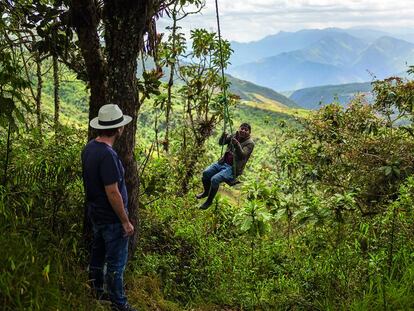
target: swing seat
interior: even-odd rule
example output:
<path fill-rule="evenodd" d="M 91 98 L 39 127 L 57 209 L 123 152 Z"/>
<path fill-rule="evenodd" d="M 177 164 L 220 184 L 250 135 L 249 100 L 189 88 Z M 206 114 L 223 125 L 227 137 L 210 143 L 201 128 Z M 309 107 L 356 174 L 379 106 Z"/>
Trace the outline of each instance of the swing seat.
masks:
<path fill-rule="evenodd" d="M 235 180 L 232 180 L 225 183 L 231 187 L 235 186 L 235 185 L 243 183 L 239 180 L 237 179 L 233 179 Z"/>

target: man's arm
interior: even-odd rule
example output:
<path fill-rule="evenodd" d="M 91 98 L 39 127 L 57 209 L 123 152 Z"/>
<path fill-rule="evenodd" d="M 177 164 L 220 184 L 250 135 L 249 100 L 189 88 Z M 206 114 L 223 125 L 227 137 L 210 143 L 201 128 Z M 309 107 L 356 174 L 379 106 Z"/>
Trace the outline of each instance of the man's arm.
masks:
<path fill-rule="evenodd" d="M 252 152 L 254 148 L 254 144 L 252 143 L 250 143 L 246 145 L 242 148 L 240 143 L 234 138 L 233 137 L 232 142 L 233 146 L 235 147 L 235 151 L 238 157 L 243 158 L 248 157 Z"/>
<path fill-rule="evenodd" d="M 105 187 L 105 191 L 109 201 L 115 213 L 116 213 L 120 220 L 124 230 L 126 236 L 130 236 L 132 235 L 134 231 L 134 227 L 133 226 L 129 220 L 128 216 L 125 211 L 124 206 L 124 205 L 121 194 L 119 191 L 117 182 L 114 183 L 106 186 Z"/>
<path fill-rule="evenodd" d="M 232 137 L 227 134 L 228 133 L 223 133 L 219 140 L 219 145 L 225 145 L 229 143 L 230 143 L 231 138 Z"/>

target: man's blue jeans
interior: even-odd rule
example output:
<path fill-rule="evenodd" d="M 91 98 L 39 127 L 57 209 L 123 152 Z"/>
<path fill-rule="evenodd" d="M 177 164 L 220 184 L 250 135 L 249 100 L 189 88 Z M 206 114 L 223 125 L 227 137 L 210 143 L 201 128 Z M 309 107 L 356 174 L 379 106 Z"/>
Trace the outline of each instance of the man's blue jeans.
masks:
<path fill-rule="evenodd" d="M 207 183 L 210 182 L 213 189 L 218 188 L 220 183 L 225 182 L 229 182 L 233 181 L 233 177 L 232 166 L 226 163 L 222 164 L 220 164 L 217 162 L 211 165 L 203 171 L 203 175 L 202 177 L 203 183 Z"/>
<path fill-rule="evenodd" d="M 98 298 L 104 293 L 104 265 L 107 264 L 106 273 L 106 282 L 109 296 L 112 302 L 118 305 L 125 305 L 127 301 L 124 291 L 123 284 L 123 275 L 128 255 L 128 237 L 124 237 L 124 231 L 121 223 L 117 223 L 113 224 L 93 224 L 93 239 L 89 272 L 93 287 L 96 291 Z"/>

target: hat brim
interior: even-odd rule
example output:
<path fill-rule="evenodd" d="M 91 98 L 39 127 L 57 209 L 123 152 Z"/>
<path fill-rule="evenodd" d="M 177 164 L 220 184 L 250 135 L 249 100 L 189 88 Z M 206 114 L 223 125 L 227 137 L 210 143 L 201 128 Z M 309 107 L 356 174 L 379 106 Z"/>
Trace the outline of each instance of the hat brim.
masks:
<path fill-rule="evenodd" d="M 118 128 L 127 124 L 131 122 L 133 118 L 127 115 L 123 115 L 123 121 L 120 122 L 116 124 L 104 126 L 105 125 L 100 125 L 99 122 L 98 117 L 93 118 L 90 122 L 90 126 L 95 129 L 107 129 Z"/>

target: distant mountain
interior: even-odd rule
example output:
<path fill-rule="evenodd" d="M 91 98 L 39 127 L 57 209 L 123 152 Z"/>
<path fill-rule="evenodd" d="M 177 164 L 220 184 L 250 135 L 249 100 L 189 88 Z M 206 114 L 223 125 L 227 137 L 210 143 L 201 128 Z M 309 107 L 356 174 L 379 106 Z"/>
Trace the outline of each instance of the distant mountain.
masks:
<path fill-rule="evenodd" d="M 343 29 L 344 32 L 350 35 L 360 39 L 364 41 L 369 44 L 381 37 L 388 36 L 392 36 L 392 34 L 391 33 L 380 30 L 369 29 L 369 28 L 354 27 L 347 29 Z"/>
<path fill-rule="evenodd" d="M 344 30 L 350 34 L 358 37 L 362 34 L 368 34 L 368 36 L 372 33 L 371 37 L 375 39 L 371 41 L 373 41 L 384 36 L 390 36 L 394 38 L 414 43 L 414 27 L 391 27 L 387 26 L 381 27 L 376 26 L 374 27 L 362 27 L 358 26 L 354 27 Z"/>
<path fill-rule="evenodd" d="M 401 40 L 386 36 L 387 37 L 382 37 L 373 42 L 367 49 L 363 51 L 353 64 L 353 68 L 360 74 L 367 70 L 371 72 L 377 77 L 381 78 L 398 73 L 407 69 L 407 64 L 414 64 L 414 44 Z"/>
<path fill-rule="evenodd" d="M 231 84 L 230 88 L 230 92 L 239 96 L 243 100 L 259 102 L 263 102 L 269 99 L 279 103 L 281 107 L 299 108 L 298 104 L 292 100 L 285 96 L 269 88 L 264 87 L 254 84 L 250 82 L 235 78 L 230 75 L 227 75 L 227 78 Z"/>
<path fill-rule="evenodd" d="M 300 50 L 290 52 L 290 54 L 295 55 L 297 58 L 312 62 L 337 66 L 344 66 L 354 61 L 357 56 L 368 47 L 368 44 L 361 40 L 345 33 L 336 33 L 335 35 L 331 34 L 322 38 L 308 47 Z"/>
<path fill-rule="evenodd" d="M 268 36 L 260 40 L 246 43 L 243 43 L 232 41 L 231 45 L 234 52 L 231 58 L 231 63 L 233 67 L 239 65 L 256 61 L 260 59 L 278 55 L 279 54 L 285 52 L 290 52 L 296 50 L 300 50 L 308 47 L 322 39 L 328 36 L 335 36 L 341 34 L 347 34 L 356 38 L 368 44 L 383 36 L 390 36 L 391 34 L 383 31 L 361 28 L 342 29 L 338 28 L 328 28 L 324 29 L 308 29 L 295 32 L 284 32 L 282 31 L 275 35 Z"/>
<path fill-rule="evenodd" d="M 317 41 L 302 49 L 278 54 L 278 55 L 261 59 L 250 63 L 230 68 L 229 73 L 236 77 L 280 91 L 292 90 L 322 85 L 341 84 L 355 82 L 364 82 L 373 78 L 372 74 L 379 79 L 407 70 L 407 64 L 414 64 L 414 44 L 390 37 L 382 37 L 369 44 L 360 39 L 343 32 L 332 33 L 333 29 L 330 34 L 326 35 Z"/>
<path fill-rule="evenodd" d="M 303 108 L 308 109 L 318 109 L 322 105 L 331 103 L 336 101 L 344 105 L 348 104 L 352 98 L 354 98 L 356 94 L 361 93 L 368 95 L 368 99 L 372 98 L 371 97 L 372 86 L 370 82 L 364 83 L 356 83 L 336 85 L 331 85 L 316 87 L 301 89 L 294 92 L 292 94 L 289 98 L 293 100 Z"/>
<path fill-rule="evenodd" d="M 403 34 L 395 35 L 394 37 L 399 39 L 407 41 L 411 43 L 414 43 L 414 32 L 412 33 L 407 34 Z"/>
<path fill-rule="evenodd" d="M 343 70 L 340 66 L 328 64 L 328 60 L 322 62 L 312 61 L 312 59 L 321 58 L 323 54 L 322 48 L 319 54 L 313 48 L 312 55 L 308 55 L 304 52 L 298 52 L 282 53 L 277 56 L 263 59 L 259 61 L 239 66 L 229 70 L 231 74 L 241 79 L 247 80 L 257 84 L 272 88 L 279 91 L 286 90 L 291 90 L 320 85 L 345 83 L 351 81 L 359 81 L 358 77 L 350 71 Z"/>
<path fill-rule="evenodd" d="M 247 43 L 231 42 L 231 46 L 234 52 L 231 58 L 231 62 L 232 66 L 242 65 L 240 64 L 249 63 L 264 58 L 277 55 L 284 52 L 288 52 L 305 48 L 315 43 L 328 35 L 343 33 L 343 30 L 336 28 L 329 28 L 325 29 L 309 29 L 296 32 L 284 32 L 282 31 L 275 35 L 268 36 L 261 40 Z"/>

